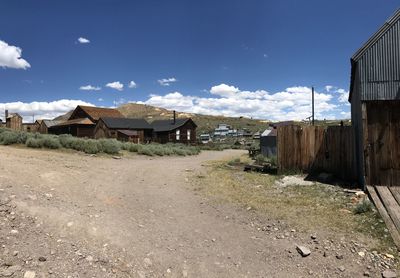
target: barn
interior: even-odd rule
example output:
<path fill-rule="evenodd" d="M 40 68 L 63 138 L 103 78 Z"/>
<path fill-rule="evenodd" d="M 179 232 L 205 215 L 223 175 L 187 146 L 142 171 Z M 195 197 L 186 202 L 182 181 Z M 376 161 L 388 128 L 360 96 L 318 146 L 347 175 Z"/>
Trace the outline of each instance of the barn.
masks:
<path fill-rule="evenodd" d="M 153 130 L 153 141 L 160 143 L 177 143 L 192 144 L 196 143 L 196 130 L 197 126 L 191 118 L 178 118 L 177 120 L 174 115 L 174 119 L 170 120 L 156 120 L 151 123 Z"/>
<path fill-rule="evenodd" d="M 122 118 L 123 116 L 119 111 L 115 109 L 94 107 L 86 106 L 77 106 L 67 121 L 60 123 L 48 128 L 48 132 L 52 134 L 70 134 L 79 137 L 83 137 L 94 138 L 94 131 L 97 123 L 101 117 Z"/>
<path fill-rule="evenodd" d="M 355 161 L 359 183 L 365 185 L 399 186 L 400 182 L 400 66 L 400 8 L 351 58 L 351 81 L 349 99 L 351 106 L 351 118 L 355 133 Z"/>
<path fill-rule="evenodd" d="M 114 138 L 123 141 L 128 141 L 136 143 L 146 143 L 151 141 L 153 128 L 151 126 L 145 119 L 121 118 L 102 117 L 97 123 L 94 133 L 94 137 L 97 139 L 104 138 Z"/>

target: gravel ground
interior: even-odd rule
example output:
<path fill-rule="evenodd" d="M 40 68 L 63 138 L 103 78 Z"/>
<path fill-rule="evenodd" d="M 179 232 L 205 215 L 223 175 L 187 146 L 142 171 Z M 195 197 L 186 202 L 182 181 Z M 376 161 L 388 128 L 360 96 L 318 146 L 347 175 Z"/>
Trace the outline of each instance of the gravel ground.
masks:
<path fill-rule="evenodd" d="M 95 157 L 81 154 L 8 147 L 0 147 L 0 272 L 0 277 L 233 277 L 359 277 L 365 276 L 380 277 L 383 270 L 393 266 L 393 259 L 380 254 L 369 252 L 368 248 L 349 236 L 335 239 L 328 239 L 298 232 L 282 221 L 272 220 L 229 204 L 218 205 L 195 192 L 190 185 L 190 176 L 205 172 L 204 162 L 240 156 L 244 151 L 203 152 L 196 157 L 173 157 L 153 158 L 141 156 L 128 156 L 118 160 L 107 157 Z M 296 245 L 307 247 L 311 253 L 308 257 L 302 257 L 296 249 Z"/>

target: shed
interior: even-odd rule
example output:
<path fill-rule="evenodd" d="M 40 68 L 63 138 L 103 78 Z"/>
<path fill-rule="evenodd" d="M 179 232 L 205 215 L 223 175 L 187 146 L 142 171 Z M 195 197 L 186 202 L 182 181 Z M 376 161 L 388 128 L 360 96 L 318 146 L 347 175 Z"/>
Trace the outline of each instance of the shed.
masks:
<path fill-rule="evenodd" d="M 400 8 L 383 25 L 351 58 L 351 79 L 349 100 L 351 104 L 351 117 L 355 135 L 354 163 L 358 173 L 358 180 L 361 185 L 383 185 L 387 186 L 400 185 L 400 136 Z"/>
<path fill-rule="evenodd" d="M 153 130 L 153 140 L 159 143 L 168 143 L 170 142 L 175 143 L 179 143 L 192 144 L 196 143 L 196 130 L 197 126 L 191 118 L 178 118 L 180 119 L 166 120 L 156 120 L 151 123 Z"/>
<path fill-rule="evenodd" d="M 55 135 L 66 134 L 70 134 L 77 137 L 85 137 L 92 138 L 95 125 L 91 120 L 87 118 L 82 118 L 84 119 L 75 119 L 66 121 L 52 126 L 48 128 L 48 132 L 51 134 L 57 134 Z"/>
<path fill-rule="evenodd" d="M 16 131 L 22 131 L 22 123 L 23 119 L 22 116 L 17 113 L 10 113 L 10 115 L 6 109 L 6 127 Z"/>
<path fill-rule="evenodd" d="M 147 142 L 151 141 L 152 133 L 153 129 L 149 123 L 145 119 L 123 118 L 116 118 L 102 117 L 97 123 L 94 133 L 94 137 L 97 139 L 102 138 L 113 138 L 124 141 L 129 141 L 137 143 Z"/>
<path fill-rule="evenodd" d="M 271 129 L 266 129 L 261 135 L 260 140 L 260 144 L 261 154 L 267 157 L 273 157 L 277 155 L 277 129 L 273 128 Z"/>
<path fill-rule="evenodd" d="M 43 120 L 37 120 L 35 123 L 37 127 L 37 132 L 44 134 L 47 134 L 49 128 L 59 124 L 63 122 L 61 121 L 53 120 L 49 120 L 45 119 Z"/>

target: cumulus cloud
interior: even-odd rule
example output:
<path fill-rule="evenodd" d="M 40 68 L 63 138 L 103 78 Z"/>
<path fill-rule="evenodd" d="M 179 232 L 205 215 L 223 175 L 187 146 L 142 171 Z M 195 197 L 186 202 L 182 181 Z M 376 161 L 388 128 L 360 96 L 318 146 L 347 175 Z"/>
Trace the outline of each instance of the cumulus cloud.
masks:
<path fill-rule="evenodd" d="M 167 78 L 161 79 L 157 81 L 161 86 L 170 86 L 170 84 L 179 81 L 175 78 L 173 77 L 171 78 Z"/>
<path fill-rule="evenodd" d="M 108 82 L 105 86 L 116 90 L 121 91 L 123 90 L 124 86 L 121 82 L 117 81 L 109 83 Z"/>
<path fill-rule="evenodd" d="M 150 95 L 149 99 L 140 103 L 161 107 L 168 109 L 173 109 L 184 112 L 214 115 L 234 116 L 232 117 L 243 116 L 276 121 L 283 120 L 301 120 L 305 119 L 311 115 L 311 88 L 299 86 L 295 87 L 290 87 L 282 91 L 271 93 L 264 90 L 248 91 L 243 91 L 236 87 L 225 84 L 220 84 L 211 88 L 209 97 L 201 97 L 181 94 L 181 92 L 174 92 L 164 95 Z M 335 100 L 331 94 L 315 91 L 315 107 L 316 117 L 320 119 L 326 119 L 334 117 L 340 113 L 339 106 L 335 104 Z"/>
<path fill-rule="evenodd" d="M 30 65 L 25 59 L 21 58 L 22 53 L 22 49 L 18 47 L 10 45 L 4 41 L 0 40 L 0 67 L 7 68 L 22 69 L 26 69 L 31 67 Z"/>
<path fill-rule="evenodd" d="M 349 93 L 350 92 L 343 89 L 337 89 L 336 92 L 339 93 L 339 102 L 346 103 L 348 103 Z"/>
<path fill-rule="evenodd" d="M 89 91 L 97 91 L 101 90 L 101 88 L 96 86 L 88 85 L 84 85 L 86 86 L 82 86 L 78 89 L 82 90 Z"/>
<path fill-rule="evenodd" d="M 129 88 L 136 88 L 137 86 L 137 85 L 134 81 L 130 81 L 128 85 Z"/>
<path fill-rule="evenodd" d="M 34 116 L 35 119 L 52 119 L 76 108 L 77 105 L 95 106 L 93 104 L 80 100 L 61 99 L 56 101 L 48 102 L 29 102 L 31 103 L 20 102 L 0 103 L 0 111 L 5 111 L 5 109 L 12 113 L 18 113 L 24 118 L 24 122 L 32 122 Z"/>
<path fill-rule="evenodd" d="M 78 40 L 78 42 L 82 44 L 86 44 L 90 43 L 90 40 L 86 38 L 82 37 L 79 37 Z"/>

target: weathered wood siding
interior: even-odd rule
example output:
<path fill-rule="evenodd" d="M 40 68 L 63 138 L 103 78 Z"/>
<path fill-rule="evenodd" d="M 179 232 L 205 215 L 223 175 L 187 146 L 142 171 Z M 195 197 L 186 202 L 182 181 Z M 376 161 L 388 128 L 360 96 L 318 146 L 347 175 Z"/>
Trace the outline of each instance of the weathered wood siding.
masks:
<path fill-rule="evenodd" d="M 369 102 L 365 102 L 366 112 L 365 139 L 364 150 L 366 165 L 366 181 L 367 185 L 400 186 L 400 101 L 373 101 Z"/>
<path fill-rule="evenodd" d="M 277 146 L 277 152 L 278 166 L 280 171 L 302 170 L 311 174 L 321 172 L 326 172 L 331 173 L 344 180 L 353 181 L 357 180 L 357 172 L 355 168 L 354 147 L 354 129 L 349 126 L 328 127 L 308 126 L 304 127 L 291 125 L 278 127 Z"/>
<path fill-rule="evenodd" d="M 194 144 L 196 143 L 196 127 L 192 121 L 188 121 L 186 124 L 180 127 L 170 131 L 160 132 L 155 132 L 154 135 L 154 141 L 162 144 L 171 142 L 172 143 Z M 180 133 L 179 140 L 177 140 L 177 131 L 178 129 Z M 188 138 L 188 129 L 190 132 L 190 138 Z"/>
<path fill-rule="evenodd" d="M 17 116 L 13 116 L 6 119 L 6 127 L 12 129 L 12 130 L 21 131 L 22 129 L 22 117 Z"/>

